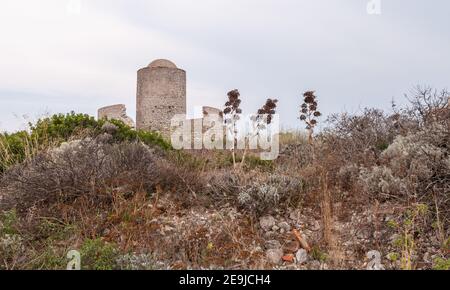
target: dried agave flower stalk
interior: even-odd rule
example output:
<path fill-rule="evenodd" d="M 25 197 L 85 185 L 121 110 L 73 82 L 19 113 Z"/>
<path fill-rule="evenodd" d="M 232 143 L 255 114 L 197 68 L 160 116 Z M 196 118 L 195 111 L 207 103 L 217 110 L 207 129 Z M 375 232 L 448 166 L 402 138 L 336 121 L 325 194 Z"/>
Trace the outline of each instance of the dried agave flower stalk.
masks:
<path fill-rule="evenodd" d="M 261 131 L 267 128 L 267 124 L 268 125 L 272 124 L 273 116 L 276 112 L 276 109 L 278 101 L 277 99 L 272 99 L 268 98 L 263 106 L 258 110 L 256 115 L 252 116 L 251 120 L 253 125 L 254 132 L 255 132 L 253 136 L 247 136 L 248 139 L 255 137 L 260 135 Z M 246 145 L 241 162 L 241 168 L 245 162 L 245 159 L 248 149 Z"/>
<path fill-rule="evenodd" d="M 303 94 L 304 100 L 303 104 L 301 105 L 300 112 L 300 120 L 306 122 L 306 128 L 308 131 L 308 139 L 311 144 L 313 140 L 314 129 L 317 124 L 317 118 L 323 115 L 318 111 L 318 107 L 317 98 L 314 91 L 308 91 Z"/>
<path fill-rule="evenodd" d="M 236 162 L 235 151 L 237 144 L 237 123 L 240 119 L 240 114 L 242 113 L 242 109 L 240 107 L 241 102 L 240 95 L 239 91 L 236 89 L 231 91 L 227 93 L 228 100 L 225 104 L 225 109 L 219 115 L 224 118 L 225 125 L 230 132 L 232 136 L 233 140 L 232 154 L 233 162 L 233 166 L 236 167 Z"/>

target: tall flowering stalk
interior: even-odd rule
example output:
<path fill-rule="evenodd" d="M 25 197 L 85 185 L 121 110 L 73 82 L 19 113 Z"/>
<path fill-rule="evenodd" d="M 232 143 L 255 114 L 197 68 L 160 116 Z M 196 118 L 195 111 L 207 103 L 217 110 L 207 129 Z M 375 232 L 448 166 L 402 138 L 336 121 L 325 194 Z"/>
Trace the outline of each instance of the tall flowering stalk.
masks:
<path fill-rule="evenodd" d="M 273 116 L 276 112 L 276 109 L 278 101 L 277 99 L 267 99 L 265 105 L 258 110 L 256 115 L 252 116 L 251 119 L 253 127 L 254 134 L 251 136 L 247 136 L 249 142 L 251 138 L 257 137 L 260 135 L 261 131 L 266 129 L 268 125 L 272 124 Z M 241 162 L 241 167 L 243 166 L 248 149 L 246 145 Z"/>
<path fill-rule="evenodd" d="M 308 91 L 303 94 L 304 100 L 303 104 L 301 105 L 300 112 L 300 120 L 305 122 L 308 133 L 308 139 L 310 144 L 314 143 L 313 142 L 313 138 L 314 130 L 317 124 L 317 118 L 323 115 L 318 111 L 318 107 L 317 98 L 314 91 Z"/>
<path fill-rule="evenodd" d="M 236 167 L 236 159 L 235 152 L 237 145 L 237 133 L 238 135 L 237 123 L 240 119 L 240 117 L 242 110 L 240 107 L 241 102 L 240 95 L 239 91 L 236 89 L 231 91 L 227 93 L 228 100 L 225 104 L 225 108 L 221 114 L 224 119 L 225 125 L 231 134 L 233 139 L 232 153 L 233 162 L 233 166 Z"/>

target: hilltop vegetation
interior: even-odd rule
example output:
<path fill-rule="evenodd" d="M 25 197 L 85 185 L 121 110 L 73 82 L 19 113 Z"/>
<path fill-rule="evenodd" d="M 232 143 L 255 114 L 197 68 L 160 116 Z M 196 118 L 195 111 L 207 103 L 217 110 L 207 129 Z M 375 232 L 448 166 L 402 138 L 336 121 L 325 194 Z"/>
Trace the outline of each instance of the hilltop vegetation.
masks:
<path fill-rule="evenodd" d="M 20 163 L 27 159 L 32 157 L 35 153 L 52 147 L 56 147 L 65 142 L 81 138 L 90 137 L 96 137 L 108 131 L 106 120 L 97 120 L 93 117 L 85 114 L 77 114 L 72 112 L 68 114 L 57 114 L 46 118 L 40 119 L 34 124 L 29 123 L 29 130 L 16 132 L 11 134 L 5 133 L 0 133 L 0 172 L 4 172 L 9 167 L 15 164 Z M 161 137 L 158 133 L 133 130 L 122 122 L 117 120 L 109 120 L 108 123 L 116 127 L 112 135 L 113 142 L 131 141 L 135 141 L 139 140 L 148 145 L 153 146 L 157 146 L 165 150 L 171 149 L 170 144 Z"/>
<path fill-rule="evenodd" d="M 450 149 L 450 112 L 448 91 L 439 92 L 429 89 L 419 89 L 405 108 L 394 107 L 389 113 L 369 108 L 356 115 L 342 114 L 329 116 L 321 133 L 313 131 L 320 118 L 320 96 L 308 91 L 299 104 L 299 120 L 305 123 L 308 134 L 286 132 L 281 134 L 281 156 L 275 161 L 264 161 L 248 150 L 183 152 L 175 150 L 158 133 L 137 131 L 116 120 L 97 120 L 87 115 L 71 113 L 42 119 L 25 131 L 0 135 L 0 269 L 65 269 L 68 261 L 66 255 L 71 249 L 80 251 L 82 269 L 184 269 L 188 268 L 263 269 L 275 267 L 301 269 L 365 269 L 371 260 L 366 254 L 375 250 L 381 254 L 381 264 L 388 269 L 449 269 Z M 239 114 L 239 95 L 233 90 L 226 114 Z M 275 112 L 277 100 L 268 100 L 260 110 L 270 115 Z"/>

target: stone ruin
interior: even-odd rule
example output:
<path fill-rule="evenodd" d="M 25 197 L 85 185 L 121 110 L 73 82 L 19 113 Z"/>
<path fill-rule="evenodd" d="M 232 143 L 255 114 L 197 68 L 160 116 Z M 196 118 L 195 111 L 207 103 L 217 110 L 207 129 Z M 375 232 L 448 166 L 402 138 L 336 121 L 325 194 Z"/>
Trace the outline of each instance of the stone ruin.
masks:
<path fill-rule="evenodd" d="M 171 119 L 177 114 L 186 114 L 186 72 L 176 66 L 173 62 L 163 59 L 159 59 L 150 63 L 148 66 L 138 70 L 137 75 L 136 110 L 136 122 L 135 129 L 142 130 L 157 131 L 167 138 L 170 138 L 171 128 Z M 115 119 L 123 121 L 128 125 L 134 127 L 134 123 L 132 119 L 126 115 L 126 110 L 125 105 L 114 105 L 98 109 L 98 118 Z M 209 114 L 219 114 L 220 110 L 216 108 L 204 106 L 203 109 L 203 118 Z M 190 122 L 195 122 L 203 119 L 194 119 Z"/>
<path fill-rule="evenodd" d="M 128 116 L 127 115 L 126 110 L 126 106 L 123 104 L 116 104 L 118 105 L 113 105 L 101 108 L 98 111 L 98 119 L 114 119 L 119 120 L 123 122 L 127 125 L 134 128 L 135 124 L 132 118 Z"/>

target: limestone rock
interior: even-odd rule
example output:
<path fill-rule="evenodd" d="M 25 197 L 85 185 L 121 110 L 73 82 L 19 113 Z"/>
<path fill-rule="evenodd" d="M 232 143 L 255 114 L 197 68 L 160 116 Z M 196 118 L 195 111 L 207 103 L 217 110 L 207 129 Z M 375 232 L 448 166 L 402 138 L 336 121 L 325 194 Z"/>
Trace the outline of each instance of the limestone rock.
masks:
<path fill-rule="evenodd" d="M 266 251 L 266 256 L 269 263 L 277 265 L 281 263 L 282 262 L 283 252 L 281 249 L 270 249 Z"/>
<path fill-rule="evenodd" d="M 276 221 L 275 220 L 273 216 L 265 216 L 260 219 L 260 225 L 262 229 L 267 231 L 271 229 L 275 224 Z"/>
<path fill-rule="evenodd" d="M 298 264 L 302 264 L 307 262 L 308 258 L 308 254 L 306 250 L 305 249 L 301 249 L 297 251 L 296 256 L 296 260 Z"/>
<path fill-rule="evenodd" d="M 282 222 L 278 224 L 278 227 L 282 229 L 287 232 L 289 232 L 291 229 L 290 225 L 286 222 Z"/>
<path fill-rule="evenodd" d="M 265 243 L 265 248 L 268 249 L 280 249 L 282 247 L 280 242 L 276 240 L 270 240 Z"/>
<path fill-rule="evenodd" d="M 289 241 L 285 243 L 283 247 L 284 252 L 289 253 L 293 253 L 297 252 L 300 247 L 300 245 L 298 241 Z"/>

